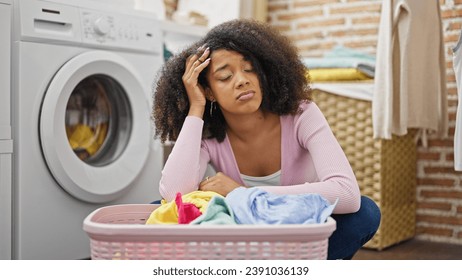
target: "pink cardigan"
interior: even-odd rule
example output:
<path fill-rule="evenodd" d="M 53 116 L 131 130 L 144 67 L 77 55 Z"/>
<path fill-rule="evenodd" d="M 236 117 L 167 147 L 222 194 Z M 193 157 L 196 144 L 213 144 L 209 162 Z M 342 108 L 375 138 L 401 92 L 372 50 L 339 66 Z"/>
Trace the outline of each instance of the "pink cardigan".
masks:
<path fill-rule="evenodd" d="M 289 194 L 318 193 L 333 203 L 339 198 L 334 213 L 354 213 L 360 208 L 360 191 L 353 171 L 343 151 L 332 132 L 324 116 L 314 102 L 301 104 L 302 113 L 295 115 L 285 115 L 280 117 L 281 123 L 282 151 L 281 158 L 281 186 L 260 186 L 258 187 L 276 194 Z M 203 120 L 196 117 L 187 117 L 173 149 L 163 169 L 159 187 L 161 196 L 168 201 L 174 200 L 177 192 L 185 194 L 196 190 L 205 173 L 208 162 L 217 171 L 222 172 L 244 186 L 228 137 L 220 143 L 214 139 L 202 139 Z"/>

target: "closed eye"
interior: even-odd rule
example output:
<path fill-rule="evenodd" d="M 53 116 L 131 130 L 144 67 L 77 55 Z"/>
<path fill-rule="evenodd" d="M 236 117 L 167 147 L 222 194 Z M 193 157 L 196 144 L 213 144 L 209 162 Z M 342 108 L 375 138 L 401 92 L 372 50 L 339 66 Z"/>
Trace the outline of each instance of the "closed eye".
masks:
<path fill-rule="evenodd" d="M 231 75 L 228 76 L 224 77 L 221 77 L 217 79 L 220 81 L 225 81 L 231 78 Z"/>

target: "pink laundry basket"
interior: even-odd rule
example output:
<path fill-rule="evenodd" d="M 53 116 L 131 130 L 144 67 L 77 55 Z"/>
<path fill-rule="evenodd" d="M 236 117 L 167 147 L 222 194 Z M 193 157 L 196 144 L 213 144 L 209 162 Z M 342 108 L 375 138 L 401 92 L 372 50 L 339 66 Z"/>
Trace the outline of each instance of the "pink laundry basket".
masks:
<path fill-rule="evenodd" d="M 126 204 L 99 208 L 86 217 L 83 224 L 83 228 L 90 238 L 91 259 L 160 259 L 164 260 L 179 259 L 302 259 L 327 259 L 328 238 L 336 228 L 336 223 L 330 216 L 324 224 L 294 225 L 181 225 L 144 225 L 150 214 L 159 206 L 150 204 Z"/>

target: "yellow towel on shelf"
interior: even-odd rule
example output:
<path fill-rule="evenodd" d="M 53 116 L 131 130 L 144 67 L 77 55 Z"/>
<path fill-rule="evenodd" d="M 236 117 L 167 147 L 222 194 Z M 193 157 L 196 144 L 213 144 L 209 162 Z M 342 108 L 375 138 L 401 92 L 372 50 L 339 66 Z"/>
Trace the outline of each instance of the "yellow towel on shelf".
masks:
<path fill-rule="evenodd" d="M 340 81 L 363 80 L 371 80 L 371 78 L 357 69 L 355 68 L 319 68 L 317 69 L 309 69 L 307 72 L 307 77 L 309 77 L 311 82 L 330 81 Z"/>
<path fill-rule="evenodd" d="M 178 213 L 177 206 L 174 200 L 169 202 L 162 200 L 160 204 L 163 204 L 153 211 L 146 222 L 146 224 L 178 224 Z M 204 213 L 211 199 L 215 196 L 219 196 L 224 197 L 219 194 L 215 192 L 209 191 L 194 191 L 187 194 L 182 195 L 182 201 L 185 203 L 192 203 L 198 208 L 201 213 Z"/>

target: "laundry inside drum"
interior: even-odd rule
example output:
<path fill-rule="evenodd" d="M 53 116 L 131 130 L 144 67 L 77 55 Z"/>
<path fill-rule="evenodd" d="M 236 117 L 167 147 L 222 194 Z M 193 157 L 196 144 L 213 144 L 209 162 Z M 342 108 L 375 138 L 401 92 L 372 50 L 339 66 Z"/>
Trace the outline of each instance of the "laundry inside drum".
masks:
<path fill-rule="evenodd" d="M 98 75 L 92 75 L 82 80 L 74 89 L 69 98 L 66 109 L 65 124 L 66 132 L 69 144 L 75 155 L 83 161 L 94 166 L 103 166 L 109 164 L 118 158 L 122 153 L 128 142 L 132 125 L 132 115 L 127 95 L 122 86 L 113 78 L 109 76 L 100 74 Z"/>

